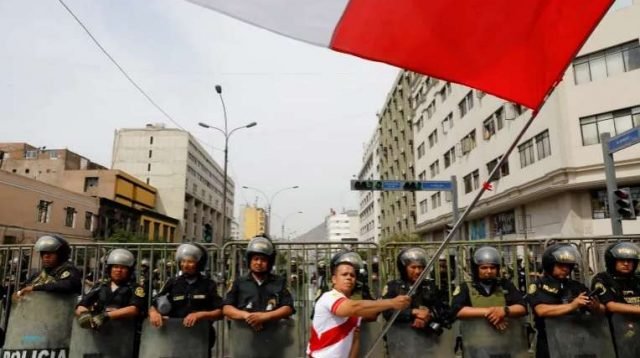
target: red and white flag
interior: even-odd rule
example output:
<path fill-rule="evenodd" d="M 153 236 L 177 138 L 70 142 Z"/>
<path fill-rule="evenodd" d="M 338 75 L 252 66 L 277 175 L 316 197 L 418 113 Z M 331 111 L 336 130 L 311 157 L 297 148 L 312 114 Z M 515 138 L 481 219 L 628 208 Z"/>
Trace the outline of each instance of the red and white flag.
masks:
<path fill-rule="evenodd" d="M 615 0 L 187 0 L 246 22 L 292 38 L 373 60 L 380 61 L 423 74 L 466 85 L 537 110 L 551 88 L 559 80 L 576 53 Z"/>

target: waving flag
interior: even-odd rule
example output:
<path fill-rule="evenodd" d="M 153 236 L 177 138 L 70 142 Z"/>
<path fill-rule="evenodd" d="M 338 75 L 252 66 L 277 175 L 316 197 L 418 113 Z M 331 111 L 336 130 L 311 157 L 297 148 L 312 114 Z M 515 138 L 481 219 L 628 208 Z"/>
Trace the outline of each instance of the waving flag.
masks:
<path fill-rule="evenodd" d="M 246 22 L 286 36 L 372 60 L 380 61 L 423 74 L 463 84 L 537 110 L 549 91 L 562 75 L 576 53 L 611 5 L 614 0 L 187 0 Z"/>

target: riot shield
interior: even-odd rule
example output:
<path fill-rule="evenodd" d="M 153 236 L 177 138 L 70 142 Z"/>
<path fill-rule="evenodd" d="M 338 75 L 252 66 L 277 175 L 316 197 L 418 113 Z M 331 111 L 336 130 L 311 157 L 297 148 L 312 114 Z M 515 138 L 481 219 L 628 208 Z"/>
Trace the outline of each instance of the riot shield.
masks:
<path fill-rule="evenodd" d="M 441 335 L 426 331 L 412 328 L 409 323 L 396 323 L 391 326 L 386 336 L 386 343 L 389 357 L 398 357 L 402 358 L 419 357 L 453 357 L 454 353 L 455 335 L 452 329 L 444 329 Z"/>
<path fill-rule="evenodd" d="M 604 316 L 581 313 L 545 319 L 546 332 L 549 350 L 551 358 L 582 357 L 615 357 L 613 342 L 607 320 Z"/>
<path fill-rule="evenodd" d="M 13 302 L 5 339 L 2 356 L 24 356 L 29 357 L 33 356 L 64 357 L 68 355 L 69 345 L 74 308 L 77 301 L 77 295 L 67 295 L 38 292 L 32 292 Z"/>
<path fill-rule="evenodd" d="M 529 357 L 528 350 L 528 344 L 525 327 L 525 321 L 523 318 L 513 319 L 508 319 L 508 328 L 504 331 L 497 331 L 485 318 L 470 319 L 460 320 L 460 327 L 463 344 L 464 358 L 490 358 L 494 357 L 515 358 L 525 358 Z"/>
<path fill-rule="evenodd" d="M 360 328 L 360 345 L 359 356 L 364 357 L 376 339 L 382 331 L 383 327 L 383 324 L 377 320 L 370 322 L 362 322 Z M 380 342 L 372 353 L 371 357 L 376 358 L 384 358 L 385 356 L 384 344 Z"/>
<path fill-rule="evenodd" d="M 297 346 L 295 343 L 295 320 L 291 319 L 284 319 L 277 322 L 270 322 L 264 325 L 264 329 L 260 331 L 256 331 L 244 321 L 234 320 L 231 321 L 229 333 L 231 357 L 238 358 L 294 358 L 300 356 L 304 356 L 304 352 L 297 352 Z"/>
<path fill-rule="evenodd" d="M 613 314 L 611 317 L 611 326 L 618 358 L 635 358 L 640 357 L 640 316 L 634 315 L 627 315 Z"/>
<path fill-rule="evenodd" d="M 210 353 L 208 348 L 209 330 L 212 322 L 206 321 L 200 321 L 194 326 L 189 328 L 183 327 L 183 318 L 170 318 L 165 320 L 162 327 L 158 328 L 151 326 L 148 319 L 144 320 L 142 331 L 139 358 L 154 358 L 163 357 L 178 358 L 209 357 Z"/>
<path fill-rule="evenodd" d="M 98 358 L 111 358 L 134 357 L 135 320 L 130 319 L 109 321 L 101 327 L 99 331 L 88 329 L 84 329 L 79 326 L 75 318 L 73 322 L 69 352 L 69 358 L 83 358 L 87 357 Z"/>

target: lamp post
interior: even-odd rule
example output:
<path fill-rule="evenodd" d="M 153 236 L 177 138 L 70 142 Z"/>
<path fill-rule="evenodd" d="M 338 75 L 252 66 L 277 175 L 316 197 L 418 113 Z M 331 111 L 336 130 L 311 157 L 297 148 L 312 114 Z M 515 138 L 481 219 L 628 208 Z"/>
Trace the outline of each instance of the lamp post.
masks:
<path fill-rule="evenodd" d="M 270 235 L 271 226 L 272 206 L 273 201 L 278 194 L 287 190 L 300 188 L 296 184 L 295 186 L 287 187 L 281 189 L 277 191 L 270 197 L 263 191 L 257 188 L 248 186 L 244 186 L 241 188 L 254 190 L 262 194 L 265 199 L 267 203 L 267 214 L 268 216 L 266 234 Z"/>
<path fill-rule="evenodd" d="M 215 85 L 215 90 L 219 97 L 222 104 L 224 121 L 224 130 L 219 128 L 202 122 L 198 123 L 200 127 L 216 130 L 223 134 L 225 139 L 224 148 L 224 157 L 223 180 L 223 212 L 222 235 L 222 240 L 219 244 L 223 244 L 225 239 L 227 236 L 227 199 L 228 167 L 228 142 L 233 133 L 240 129 L 249 128 L 256 126 L 258 122 L 252 122 L 242 126 L 234 128 L 230 132 L 228 129 L 228 123 L 226 107 L 222 94 L 222 87 L 219 85 Z"/>
<path fill-rule="evenodd" d="M 289 218 L 294 215 L 299 214 L 303 214 L 303 212 L 301 211 L 296 211 L 298 212 L 291 213 L 285 217 L 282 221 L 281 228 L 281 236 L 283 240 L 285 237 L 285 224 L 288 218 Z"/>

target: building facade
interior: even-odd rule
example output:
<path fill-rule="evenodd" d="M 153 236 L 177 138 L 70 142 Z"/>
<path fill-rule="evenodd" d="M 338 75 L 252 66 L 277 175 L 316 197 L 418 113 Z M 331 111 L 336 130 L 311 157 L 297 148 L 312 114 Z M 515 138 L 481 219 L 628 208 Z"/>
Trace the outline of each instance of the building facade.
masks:
<path fill-rule="evenodd" d="M 245 240 L 248 240 L 256 236 L 265 234 L 266 230 L 267 220 L 268 220 L 267 215 L 265 209 L 259 207 L 246 205 L 241 210 L 241 229 L 242 233 L 240 237 Z"/>
<path fill-rule="evenodd" d="M 98 224 L 99 199 L 67 190 L 23 176 L 0 170 L 0 202 L 4 204 L 0 206 L 0 244 L 32 244 L 41 236 L 47 234 L 58 234 L 73 242 L 78 242 L 92 240 Z"/>
<path fill-rule="evenodd" d="M 487 177 L 532 112 L 476 90 L 423 76 L 417 76 L 418 85 L 412 94 L 414 133 L 416 178 L 423 180 L 447 180 L 454 174 L 457 178 L 459 205 L 462 210 L 469 204 L 483 183 L 490 181 L 494 189 L 486 193 L 469 216 L 461 233 L 464 239 L 610 235 L 609 205 L 606 192 L 602 149 L 599 136 L 607 131 L 613 136 L 640 124 L 640 2 L 617 8 L 609 12 L 583 47 L 519 144 L 493 178 Z M 452 221 L 451 195 L 447 192 L 417 192 L 417 233 L 426 240 L 441 240 L 446 224 Z M 632 195 L 640 199 L 640 144 L 614 154 L 618 187 L 632 187 Z M 623 221 L 625 234 L 640 234 L 640 223 L 636 221 Z"/>
<path fill-rule="evenodd" d="M 378 117 L 378 124 L 380 179 L 387 180 L 411 180 L 415 177 L 413 128 L 412 124 L 413 112 L 409 101 L 411 90 L 418 76 L 406 71 L 401 71 L 396 79 L 392 88 Z M 416 222 L 415 197 L 413 192 L 382 192 L 380 197 L 381 239 L 388 238 L 396 234 L 402 234 L 414 231 Z"/>
<path fill-rule="evenodd" d="M 359 217 L 360 227 L 359 237 L 362 241 L 375 242 L 379 242 L 380 238 L 380 223 L 381 219 L 380 214 L 380 191 L 364 191 L 359 193 L 360 199 Z M 371 180 L 380 178 L 380 166 L 379 155 L 381 151 L 379 140 L 379 131 L 376 130 L 371 139 L 365 146 L 365 150 L 363 158 L 363 165 L 357 177 L 361 180 Z"/>
<path fill-rule="evenodd" d="M 327 241 L 359 241 L 360 238 L 359 233 L 360 229 L 359 214 L 357 210 L 349 210 L 341 213 L 337 213 L 331 209 L 331 213 L 326 217 L 325 222 L 327 237 Z"/>
<path fill-rule="evenodd" d="M 180 220 L 178 239 L 187 240 L 203 241 L 206 230 L 211 230 L 214 242 L 221 244 L 224 240 L 222 230 L 223 217 L 227 219 L 227 233 L 228 235 L 233 215 L 234 195 L 234 182 L 229 177 L 227 187 L 227 214 L 223 215 L 223 171 L 219 166 L 190 133 L 177 129 L 167 129 L 162 123 L 138 129 L 119 129 L 115 134 L 113 150 L 112 165 L 113 169 L 120 169 L 155 187 L 158 191 L 157 209 L 161 213 Z"/>

